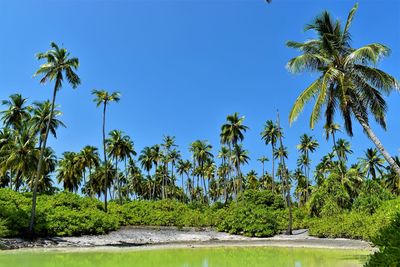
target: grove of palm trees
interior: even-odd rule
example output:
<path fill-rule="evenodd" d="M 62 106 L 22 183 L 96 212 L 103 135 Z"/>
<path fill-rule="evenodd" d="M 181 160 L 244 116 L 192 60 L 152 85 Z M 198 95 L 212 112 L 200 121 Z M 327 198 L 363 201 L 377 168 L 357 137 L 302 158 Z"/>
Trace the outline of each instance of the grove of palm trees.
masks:
<path fill-rule="evenodd" d="M 63 121 L 63 108 L 56 103 L 61 90 L 80 89 L 84 84 L 81 80 L 79 57 L 57 43 L 51 43 L 48 51 L 37 54 L 38 68 L 34 76 L 39 84 L 52 84 L 52 99 L 29 99 L 17 91 L 2 101 L 0 139 L 0 237 L 14 237 L 35 238 L 42 236 L 70 236 L 88 234 L 103 234 L 125 225 L 213 227 L 220 231 L 254 237 L 267 237 L 283 232 L 290 235 L 297 229 L 308 229 L 311 236 L 359 239 L 375 242 L 381 251 L 369 261 L 368 266 L 399 266 L 399 241 L 386 241 L 388 233 L 398 236 L 400 232 L 400 160 L 398 156 L 389 154 L 376 133 L 375 124 L 386 130 L 387 100 L 400 89 L 399 82 L 390 74 L 379 68 L 379 62 L 390 54 L 390 48 L 380 43 L 374 43 L 359 47 L 352 47 L 351 28 L 358 7 L 357 3 L 350 11 L 346 20 L 338 21 L 327 11 L 318 15 L 306 28 L 314 37 L 303 42 L 289 41 L 285 45 L 298 51 L 298 55 L 287 62 L 287 70 L 294 73 L 312 72 L 315 80 L 298 95 L 289 114 L 277 112 L 276 116 L 263 118 L 266 124 L 251 128 L 244 114 L 233 111 L 215 133 L 221 142 L 212 143 L 204 139 L 195 139 L 185 146 L 177 146 L 179 137 L 161 133 L 158 144 L 141 144 L 143 149 L 137 150 L 136 142 L 121 124 L 117 129 L 109 127 L 109 111 L 118 106 L 120 101 L 128 101 L 121 92 L 108 89 L 93 89 L 91 95 L 93 102 L 86 105 L 98 107 L 98 121 L 102 122 L 101 143 L 90 143 L 78 150 L 64 151 L 59 156 L 47 141 L 58 142 L 58 130 L 69 126 Z M 294 125 L 298 116 L 310 116 L 310 131 L 298 134 L 296 154 L 289 154 L 287 134 L 292 128 L 280 126 L 288 119 Z M 265 152 L 262 157 L 254 158 L 244 142 L 250 132 L 257 132 L 259 145 Z M 370 140 L 370 147 L 355 161 L 352 156 L 357 149 L 351 141 L 365 134 Z M 301 114 L 308 102 L 312 102 L 312 109 Z M 356 123 L 360 125 L 364 131 L 354 131 Z M 327 144 L 330 149 L 324 150 L 320 144 Z M 325 155 L 319 158 L 316 151 Z M 301 74 L 294 79 L 303 79 Z M 318 128 L 321 121 L 324 128 Z"/>

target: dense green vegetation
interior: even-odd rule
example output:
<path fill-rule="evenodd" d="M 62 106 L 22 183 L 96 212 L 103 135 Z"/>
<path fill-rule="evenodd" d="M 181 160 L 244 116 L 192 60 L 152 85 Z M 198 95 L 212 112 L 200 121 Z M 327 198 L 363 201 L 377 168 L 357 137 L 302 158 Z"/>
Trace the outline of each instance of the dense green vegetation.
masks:
<path fill-rule="evenodd" d="M 84 146 L 80 151 L 65 151 L 59 159 L 51 147 L 46 146 L 49 133 L 57 138 L 57 128 L 65 126 L 61 119 L 61 112 L 55 102 L 57 93 L 65 83 L 75 88 L 81 83 L 78 75 L 79 61 L 53 42 L 49 51 L 38 54 L 37 58 L 44 61 L 34 76 L 41 76 L 40 83 L 54 82 L 53 99 L 40 102 L 30 102 L 20 94 L 14 94 L 1 103 L 6 107 L 0 113 L 2 124 L 0 132 L 0 188 L 0 214 L 0 236 L 21 236 L 34 231 L 37 235 L 55 235 L 59 236 L 106 233 L 123 225 L 133 225 L 215 227 L 220 231 L 251 236 L 270 236 L 284 230 L 290 235 L 293 228 L 308 227 L 312 235 L 323 237 L 344 237 L 372 240 L 383 250 L 370 260 L 378 262 L 398 249 L 398 243 L 390 241 L 389 231 L 398 231 L 398 212 L 400 208 L 400 158 L 390 156 L 373 131 L 369 122 L 370 117 L 385 129 L 386 102 L 383 96 L 399 88 L 399 83 L 394 77 L 377 68 L 377 63 L 391 51 L 386 46 L 376 43 L 359 48 L 351 48 L 350 27 L 357 8 L 357 4 L 350 12 L 344 27 L 326 11 L 305 28 L 317 32 L 317 38 L 303 43 L 290 41 L 286 44 L 302 53 L 288 62 L 288 69 L 293 72 L 312 71 L 318 73 L 318 78 L 300 94 L 289 116 L 290 123 L 296 119 L 308 101 L 315 99 L 309 127 L 314 128 L 324 108 L 324 129 L 327 141 L 332 143 L 332 147 L 318 162 L 312 154 L 319 149 L 319 140 L 305 133 L 299 137 L 298 158 L 289 156 L 278 114 L 277 120 L 267 120 L 260 134 L 260 143 L 264 142 L 270 158 L 263 156 L 256 160 L 262 164 L 262 174 L 253 170 L 243 173 L 243 166 L 250 164 L 251 158 L 243 143 L 248 128 L 244 117 L 235 112 L 227 117 L 220 130 L 219 154 L 213 154 L 214 147 L 206 140 L 196 140 L 189 145 L 190 157 L 184 158 L 173 136 L 165 135 L 161 143 L 148 146 L 138 153 L 131 138 L 121 130 L 113 130 L 106 134 L 106 112 L 111 102 L 118 102 L 122 96 L 117 92 L 110 93 L 105 90 L 93 90 L 94 101 L 102 110 L 102 153 L 93 145 Z M 341 113 L 345 131 L 352 137 L 354 118 L 377 147 L 367 149 L 364 156 L 351 163 L 348 158 L 353 151 L 349 142 L 340 135 L 341 126 L 334 122 Z M 290 169 L 290 160 L 296 160 L 297 167 Z M 62 185 L 62 190 L 54 184 L 53 177 Z M 271 159 L 271 168 L 266 164 Z"/>

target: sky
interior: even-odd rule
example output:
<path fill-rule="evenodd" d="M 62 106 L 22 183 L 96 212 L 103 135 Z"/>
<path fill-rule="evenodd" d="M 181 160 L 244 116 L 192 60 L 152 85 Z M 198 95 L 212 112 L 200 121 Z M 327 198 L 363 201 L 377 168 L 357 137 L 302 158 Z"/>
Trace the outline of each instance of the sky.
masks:
<path fill-rule="evenodd" d="M 39 78 L 32 76 L 41 63 L 34 58 L 36 53 L 48 50 L 51 40 L 67 48 L 71 55 L 79 58 L 81 64 L 78 73 L 83 83 L 75 90 L 65 83 L 56 100 L 63 113 L 61 118 L 68 128 L 58 130 L 58 139 L 50 138 L 49 143 L 60 157 L 63 151 L 78 151 L 86 145 L 101 146 L 101 108 L 96 108 L 91 92 L 94 88 L 121 92 L 121 102 L 109 105 L 106 130 L 120 129 L 133 138 L 136 151 L 161 142 L 164 135 L 174 135 L 184 158 L 189 158 L 188 145 L 197 139 L 208 140 L 213 146 L 213 153 L 218 154 L 220 128 L 229 113 L 238 112 L 245 117 L 244 124 L 250 128 L 246 134 L 243 144 L 252 159 L 249 165 L 244 167 L 245 172 L 253 169 L 261 174 L 261 165 L 256 159 L 263 155 L 270 157 L 271 151 L 259 137 L 266 120 L 275 120 L 278 109 L 285 136 L 284 142 L 289 150 L 289 168 L 296 168 L 297 148 L 300 134 L 307 133 L 319 140 L 321 146 L 312 157 L 313 164 L 331 150 L 332 144 L 324 139 L 322 123 L 317 124 L 314 130 L 309 129 L 310 104 L 296 122 L 289 126 L 288 114 L 298 94 L 314 80 L 316 74 L 306 73 L 294 75 L 288 72 L 284 65 L 299 52 L 284 46 L 287 40 L 303 41 L 314 36 L 313 32 L 304 32 L 304 26 L 324 10 L 329 10 L 334 17 L 344 21 L 356 1 L 290 0 L 275 0 L 269 5 L 262 0 L 230 1 L 226 0 L 177 0 L 173 1 L 159 0 L 138 1 L 132 0 L 106 1 L 85 0 L 29 1 L 0 1 L 0 100 L 7 99 L 9 95 L 19 92 L 30 101 L 42 101 L 51 98 L 53 84 L 40 85 Z M 392 49 L 391 55 L 380 63 L 379 67 L 400 79 L 400 1 L 375 1 L 361 0 L 351 30 L 354 48 L 374 42 L 383 43 Z M 373 123 L 372 128 L 392 155 L 398 155 L 400 146 L 399 93 L 395 92 L 387 98 L 389 108 L 387 116 L 388 128 L 386 132 Z M 351 161 L 361 157 L 365 149 L 374 145 L 356 125 L 354 138 L 343 133 L 338 135 L 350 141 L 354 152 Z"/>

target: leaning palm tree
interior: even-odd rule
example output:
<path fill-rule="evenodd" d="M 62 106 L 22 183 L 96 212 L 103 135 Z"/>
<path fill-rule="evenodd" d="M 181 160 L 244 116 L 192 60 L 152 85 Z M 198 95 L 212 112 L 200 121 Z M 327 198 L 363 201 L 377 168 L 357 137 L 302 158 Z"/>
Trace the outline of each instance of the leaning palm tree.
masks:
<path fill-rule="evenodd" d="M 30 120 L 30 106 L 26 104 L 28 100 L 27 98 L 23 98 L 21 94 L 14 94 L 9 96 L 10 100 L 2 100 L 2 104 L 7 106 L 9 108 L 0 112 L 2 122 L 5 127 L 11 127 L 14 129 L 20 129 L 26 121 Z"/>
<path fill-rule="evenodd" d="M 375 67 L 379 60 L 390 54 L 390 49 L 382 44 L 374 43 L 355 49 L 350 46 L 351 40 L 349 29 L 358 5 L 357 3 L 349 13 L 344 29 L 339 21 L 334 21 L 329 13 L 325 11 L 310 24 L 306 26 L 306 30 L 314 30 L 317 34 L 317 38 L 302 43 L 290 41 L 286 44 L 293 48 L 299 49 L 302 54 L 290 60 L 287 66 L 291 72 L 313 71 L 321 74 L 310 86 L 303 91 L 297 99 L 289 115 L 289 121 L 293 122 L 311 99 L 316 99 L 310 118 L 310 127 L 313 128 L 320 117 L 322 108 L 325 108 L 325 115 L 326 125 L 332 125 L 335 114 L 339 111 L 343 118 L 346 131 L 351 137 L 353 134 L 352 117 L 356 118 L 363 128 L 365 132 L 394 170 L 400 177 L 400 168 L 386 150 L 370 126 L 369 119 L 369 114 L 386 130 L 386 124 L 385 115 L 388 105 L 381 94 L 388 94 L 394 90 L 399 88 L 399 84 L 394 77 Z"/>
<path fill-rule="evenodd" d="M 271 156 L 272 168 L 272 191 L 274 191 L 275 168 L 275 153 L 277 141 L 282 130 L 277 127 L 277 126 L 272 120 L 268 120 L 265 124 L 264 129 L 261 133 L 261 137 L 263 141 L 264 140 L 266 145 L 270 144 L 271 146 L 272 158 Z"/>
<path fill-rule="evenodd" d="M 119 102 L 120 98 L 120 94 L 119 92 L 115 92 L 109 93 L 108 91 L 104 90 L 93 90 L 91 94 L 95 96 L 94 101 L 95 102 L 97 107 L 103 105 L 102 131 L 103 143 L 104 168 L 105 168 L 104 172 L 101 172 L 107 177 L 104 177 L 104 203 L 106 213 L 107 211 L 107 193 L 108 177 L 109 172 L 107 168 L 108 168 L 107 160 L 106 145 L 105 129 L 106 125 L 106 114 L 107 104 L 111 103 L 112 102 Z"/>
<path fill-rule="evenodd" d="M 53 42 L 51 44 L 52 49 L 44 53 L 39 53 L 37 56 L 38 60 L 45 59 L 46 63 L 42 64 L 33 76 L 44 75 L 39 82 L 43 84 L 49 81 L 55 81 L 51 106 L 45 133 L 43 138 L 42 145 L 40 149 L 39 162 L 38 162 L 33 191 L 32 204 L 31 218 L 29 226 L 29 234 L 34 235 L 33 231 L 36 209 L 37 184 L 42 172 L 42 168 L 44 152 L 46 148 L 47 140 L 50 129 L 51 122 L 53 118 L 56 97 L 57 93 L 62 87 L 64 76 L 69 84 L 75 89 L 80 83 L 80 78 L 74 71 L 78 69 L 79 65 L 79 61 L 78 58 L 70 57 L 70 53 L 64 48 L 61 48 Z"/>
<path fill-rule="evenodd" d="M 383 166 L 384 161 L 381 157 L 380 154 L 377 149 L 369 148 L 365 151 L 365 158 L 360 158 L 360 166 L 363 171 L 374 180 L 377 178 L 377 173 L 379 173 L 382 178 L 383 174 L 384 164 Z"/>

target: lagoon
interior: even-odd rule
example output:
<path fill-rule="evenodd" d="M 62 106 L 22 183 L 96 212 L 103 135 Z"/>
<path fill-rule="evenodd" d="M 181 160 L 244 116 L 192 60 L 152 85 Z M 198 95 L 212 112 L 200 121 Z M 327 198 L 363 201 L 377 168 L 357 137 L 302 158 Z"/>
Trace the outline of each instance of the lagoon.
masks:
<path fill-rule="evenodd" d="M 144 250 L 116 249 L 109 250 L 57 251 L 36 250 L 8 251 L 0 252 L 0 267 L 105 267 L 129 267 L 133 266 L 138 267 L 243 267 L 247 266 L 256 267 L 280 266 L 307 267 L 318 267 L 322 266 L 333 267 L 358 267 L 363 265 L 367 258 L 369 252 L 361 250 L 345 250 L 298 248 L 258 247 L 221 247 L 217 248 L 158 249 Z"/>

